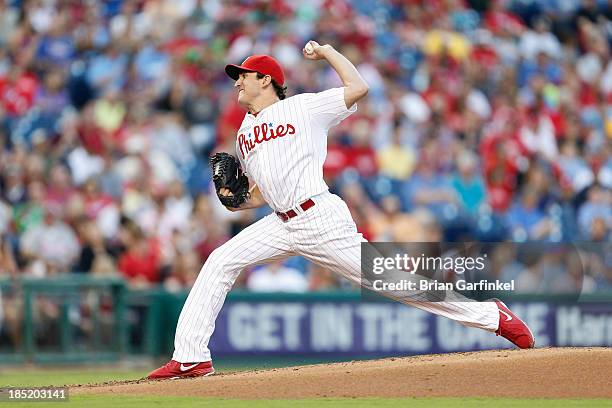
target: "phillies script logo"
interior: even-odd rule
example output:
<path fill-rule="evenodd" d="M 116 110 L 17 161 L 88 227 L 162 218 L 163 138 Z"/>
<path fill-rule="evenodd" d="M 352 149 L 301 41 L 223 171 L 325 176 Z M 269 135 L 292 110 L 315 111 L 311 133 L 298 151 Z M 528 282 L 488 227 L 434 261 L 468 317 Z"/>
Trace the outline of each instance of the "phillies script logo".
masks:
<path fill-rule="evenodd" d="M 295 129 L 293 125 L 289 124 L 283 125 L 279 125 L 274 128 L 272 123 L 268 124 L 264 123 L 254 127 L 253 132 L 254 136 L 251 140 L 251 133 L 249 133 L 248 137 L 241 133 L 238 137 L 238 141 L 243 160 L 249 152 L 255 148 L 257 144 L 273 140 L 274 139 L 283 137 L 287 135 L 291 135 L 295 134 Z"/>

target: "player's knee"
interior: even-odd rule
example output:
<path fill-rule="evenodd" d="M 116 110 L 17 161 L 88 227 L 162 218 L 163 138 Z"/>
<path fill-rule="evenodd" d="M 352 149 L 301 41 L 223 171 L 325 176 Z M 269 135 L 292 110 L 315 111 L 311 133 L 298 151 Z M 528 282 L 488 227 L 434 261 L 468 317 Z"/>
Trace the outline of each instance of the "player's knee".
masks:
<path fill-rule="evenodd" d="M 222 263 L 222 259 L 221 254 L 219 250 L 219 248 L 217 248 L 210 254 L 205 263 L 205 266 L 208 268 L 213 267 L 217 267 Z"/>
<path fill-rule="evenodd" d="M 211 268 L 216 270 L 223 269 L 230 269 L 232 266 L 233 260 L 235 260 L 235 254 L 228 256 L 228 252 L 223 250 L 223 247 L 219 247 L 212 252 L 208 258 L 205 265 L 207 269 Z"/>

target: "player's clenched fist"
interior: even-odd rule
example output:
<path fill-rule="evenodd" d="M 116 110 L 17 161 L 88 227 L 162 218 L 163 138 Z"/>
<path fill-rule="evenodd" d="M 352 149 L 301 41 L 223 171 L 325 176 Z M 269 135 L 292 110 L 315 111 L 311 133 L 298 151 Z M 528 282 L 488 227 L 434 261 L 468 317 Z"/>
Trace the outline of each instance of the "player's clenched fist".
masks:
<path fill-rule="evenodd" d="M 311 60 L 318 60 L 325 59 L 324 52 L 332 47 L 329 45 L 324 45 L 322 46 L 315 41 L 311 40 L 306 43 L 302 51 L 305 58 Z"/>

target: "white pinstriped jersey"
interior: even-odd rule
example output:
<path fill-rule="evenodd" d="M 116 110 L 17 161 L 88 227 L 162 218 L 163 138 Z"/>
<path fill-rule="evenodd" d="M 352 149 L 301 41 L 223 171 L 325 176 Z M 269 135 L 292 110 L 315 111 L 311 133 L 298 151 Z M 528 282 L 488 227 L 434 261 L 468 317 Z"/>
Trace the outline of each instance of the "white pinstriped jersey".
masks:
<path fill-rule="evenodd" d="M 239 130 L 236 142 L 237 154 L 245 172 L 258 187 L 266 201 L 274 211 L 285 212 L 311 197 L 329 190 L 323 178 L 323 165 L 327 152 L 327 133 L 329 128 L 337 124 L 357 110 L 356 103 L 348 110 L 344 100 L 344 88 L 333 88 L 322 92 L 300 94 L 275 103 L 265 108 L 256 115 L 246 114 Z"/>

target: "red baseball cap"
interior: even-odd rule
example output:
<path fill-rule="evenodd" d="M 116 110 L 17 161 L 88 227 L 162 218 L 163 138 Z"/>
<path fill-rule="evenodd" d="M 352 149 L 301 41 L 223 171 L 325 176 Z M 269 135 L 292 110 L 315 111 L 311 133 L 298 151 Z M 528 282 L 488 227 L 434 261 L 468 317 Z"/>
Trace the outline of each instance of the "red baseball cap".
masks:
<path fill-rule="evenodd" d="M 229 64 L 225 66 L 225 71 L 230 78 L 237 80 L 241 72 L 257 72 L 261 74 L 268 75 L 278 84 L 282 86 L 284 83 L 284 75 L 281 65 L 273 57 L 266 55 L 251 55 L 240 65 Z"/>

